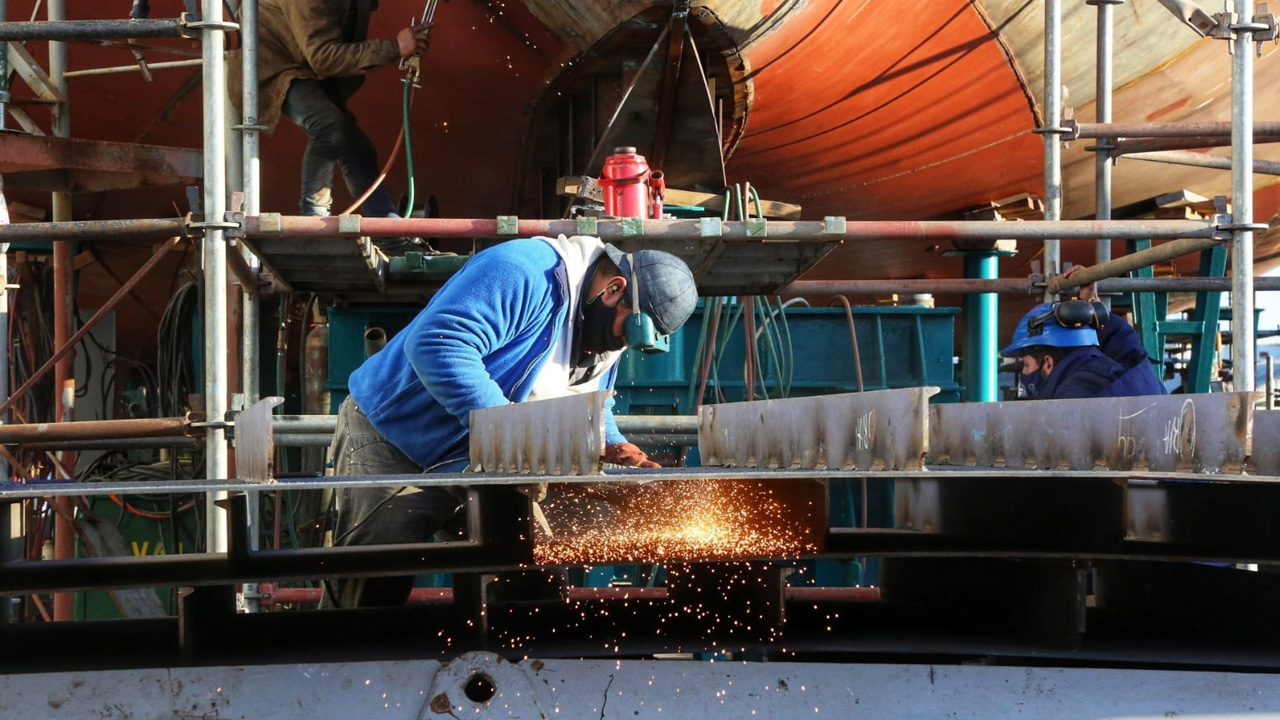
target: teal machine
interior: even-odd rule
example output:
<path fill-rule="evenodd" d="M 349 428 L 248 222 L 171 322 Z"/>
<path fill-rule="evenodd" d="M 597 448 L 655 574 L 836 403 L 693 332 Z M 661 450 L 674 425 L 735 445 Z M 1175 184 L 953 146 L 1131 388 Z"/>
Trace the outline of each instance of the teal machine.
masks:
<path fill-rule="evenodd" d="M 907 306 L 816 308 L 757 298 L 751 309 L 755 399 L 805 396 L 933 385 L 941 389 L 934 402 L 959 402 L 964 388 L 956 381 L 954 367 L 955 319 L 960 309 Z M 707 353 L 704 402 L 734 402 L 747 400 L 747 305 L 734 298 L 705 298 L 688 322 L 669 338 L 670 350 L 665 353 L 625 352 L 619 368 L 615 413 L 622 415 L 694 415 Z M 406 326 L 420 308 L 416 306 L 333 307 L 328 312 L 330 337 L 328 386 L 334 413 L 347 393 L 347 378 L 364 359 L 366 331 L 380 327 L 389 337 Z M 871 481 L 865 489 L 858 480 L 835 478 L 830 485 L 833 527 L 891 526 L 893 521 L 892 481 Z M 877 584 L 878 562 L 826 560 L 807 564 L 804 572 L 792 575 L 793 582 L 835 587 Z M 574 574 L 574 583 L 594 587 L 616 584 L 652 584 L 661 579 L 659 567 L 602 566 Z M 849 317 L 851 313 L 860 362 L 855 363 Z M 683 459 L 689 465 L 697 465 L 696 447 Z M 715 312 L 719 313 L 714 342 L 710 342 Z"/>

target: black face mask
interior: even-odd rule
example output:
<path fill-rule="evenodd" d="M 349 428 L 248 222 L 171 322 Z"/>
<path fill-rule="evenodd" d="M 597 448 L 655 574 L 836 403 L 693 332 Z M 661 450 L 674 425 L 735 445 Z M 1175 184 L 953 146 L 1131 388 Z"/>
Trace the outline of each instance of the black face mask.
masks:
<path fill-rule="evenodd" d="M 598 295 L 589 300 L 584 298 L 581 309 L 578 331 L 579 335 L 578 346 L 581 351 L 594 354 L 600 354 L 622 349 L 625 344 L 625 338 L 614 336 L 613 331 L 617 309 L 606 305 L 599 299 L 605 294 L 602 290 Z"/>

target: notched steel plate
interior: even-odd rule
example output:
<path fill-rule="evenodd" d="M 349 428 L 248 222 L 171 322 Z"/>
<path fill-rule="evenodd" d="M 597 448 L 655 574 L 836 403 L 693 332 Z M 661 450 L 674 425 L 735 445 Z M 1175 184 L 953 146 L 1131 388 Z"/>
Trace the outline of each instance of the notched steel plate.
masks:
<path fill-rule="evenodd" d="M 285 401 L 282 397 L 268 397 L 260 400 L 237 415 L 235 423 L 236 451 L 236 464 L 238 478 L 246 482 L 255 482 L 264 483 L 273 482 L 274 452 L 272 409 Z"/>
<path fill-rule="evenodd" d="M 604 444 L 604 406 L 613 391 L 597 391 L 559 398 L 514 404 L 472 411 L 470 418 L 470 465 L 474 472 L 544 475 L 601 475 Z"/>
<path fill-rule="evenodd" d="M 936 386 L 702 406 L 699 418 L 699 449 L 703 465 L 796 469 L 863 470 L 920 470 L 928 447 L 928 398 L 940 391 Z"/>
<path fill-rule="evenodd" d="M 993 403 L 938 404 L 931 408 L 929 464 L 940 465 L 1077 470 L 1146 470 L 1162 472 L 1244 473 L 1251 451 L 1255 393 L 1212 393 L 1208 394 Z"/>

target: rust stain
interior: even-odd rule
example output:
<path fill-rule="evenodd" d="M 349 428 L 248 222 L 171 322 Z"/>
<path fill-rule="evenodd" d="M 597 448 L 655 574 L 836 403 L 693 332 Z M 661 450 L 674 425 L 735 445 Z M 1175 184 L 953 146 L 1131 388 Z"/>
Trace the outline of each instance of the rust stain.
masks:
<path fill-rule="evenodd" d="M 1187 105 L 1190 99 L 1187 97 L 1182 97 L 1156 110 L 1145 116 L 1145 119 L 1149 122 L 1158 120 L 1182 108 Z"/>
<path fill-rule="evenodd" d="M 432 698 L 430 702 L 430 708 L 434 713 L 441 714 L 450 713 L 452 706 L 451 702 L 446 693 L 440 693 Z"/>

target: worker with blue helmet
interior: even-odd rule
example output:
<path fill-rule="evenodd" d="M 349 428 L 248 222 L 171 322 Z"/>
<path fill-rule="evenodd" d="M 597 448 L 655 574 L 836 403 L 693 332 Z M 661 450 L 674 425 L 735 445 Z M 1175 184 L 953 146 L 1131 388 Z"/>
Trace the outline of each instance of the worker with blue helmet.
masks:
<path fill-rule="evenodd" d="M 1144 349 L 1128 347 L 1137 342 L 1136 335 L 1124 320 L 1109 312 L 1101 304 L 1073 298 L 1065 301 L 1039 304 L 1023 317 L 1016 329 L 1011 343 L 1000 352 L 1004 356 L 1020 359 L 1021 365 L 1019 380 L 1028 397 L 1038 399 L 1090 398 L 1165 394 L 1166 390 L 1153 371 Z M 1105 354 L 1100 346 L 1099 332 L 1106 333 L 1110 350 Z M 1123 364 L 1116 358 L 1140 358 L 1131 364 Z M 1107 325 L 1124 325 L 1128 332 L 1119 327 L 1105 332 Z"/>

